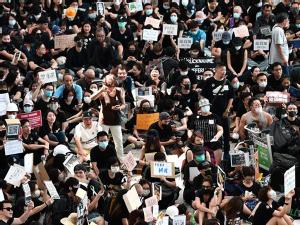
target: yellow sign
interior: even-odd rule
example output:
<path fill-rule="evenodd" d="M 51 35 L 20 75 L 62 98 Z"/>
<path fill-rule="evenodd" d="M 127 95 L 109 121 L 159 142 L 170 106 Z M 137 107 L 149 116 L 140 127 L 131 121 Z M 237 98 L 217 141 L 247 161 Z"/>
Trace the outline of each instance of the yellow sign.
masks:
<path fill-rule="evenodd" d="M 148 130 L 151 124 L 158 121 L 159 119 L 159 113 L 153 113 L 149 114 L 137 114 L 136 125 L 137 129 L 140 130 Z"/>

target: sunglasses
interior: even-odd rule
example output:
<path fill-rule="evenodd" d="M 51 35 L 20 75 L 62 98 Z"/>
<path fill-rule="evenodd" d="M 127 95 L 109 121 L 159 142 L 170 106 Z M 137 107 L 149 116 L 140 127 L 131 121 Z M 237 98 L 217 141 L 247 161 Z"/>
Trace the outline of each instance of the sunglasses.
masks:
<path fill-rule="evenodd" d="M 14 209 L 11 207 L 5 207 L 7 208 L 2 208 L 8 211 L 12 211 Z"/>

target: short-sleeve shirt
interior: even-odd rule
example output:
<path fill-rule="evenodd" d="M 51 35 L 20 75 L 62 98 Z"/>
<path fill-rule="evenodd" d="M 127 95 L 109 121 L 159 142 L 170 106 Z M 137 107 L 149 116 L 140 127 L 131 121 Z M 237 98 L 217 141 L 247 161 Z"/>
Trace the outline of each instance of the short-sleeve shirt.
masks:
<path fill-rule="evenodd" d="M 273 216 L 273 212 L 280 206 L 275 202 L 273 200 L 272 205 L 272 207 L 271 207 L 267 204 L 262 202 L 257 209 L 254 216 L 253 221 L 253 225 L 256 225 L 267 224 L 267 223 Z"/>
<path fill-rule="evenodd" d="M 288 43 L 286 38 L 285 33 L 283 29 L 277 25 L 276 24 L 273 28 L 272 33 L 272 39 L 270 51 L 269 63 L 272 64 L 276 62 L 282 62 L 282 60 L 279 55 L 276 46 L 278 44 L 281 46 L 282 52 L 286 60 L 290 59 L 289 58 L 289 52 Z"/>
<path fill-rule="evenodd" d="M 171 125 L 163 125 L 163 128 L 161 128 L 158 124 L 158 122 L 153 123 L 150 127 L 149 130 L 152 129 L 154 129 L 158 131 L 159 135 L 160 141 L 166 141 L 170 140 L 171 137 L 174 136 Z"/>
<path fill-rule="evenodd" d="M 101 150 L 99 146 L 98 145 L 91 149 L 90 157 L 91 161 L 91 162 L 95 162 L 97 163 L 97 167 L 100 171 L 104 169 L 105 170 L 109 169 L 109 165 L 110 166 L 107 161 L 108 158 L 112 157 L 117 156 L 116 151 L 114 145 L 109 143 L 105 150 Z"/>
<path fill-rule="evenodd" d="M 14 219 L 12 219 L 14 218 L 10 219 L 6 222 L 5 222 L 1 220 L 0 221 L 0 225 L 8 225 L 12 224 Z"/>

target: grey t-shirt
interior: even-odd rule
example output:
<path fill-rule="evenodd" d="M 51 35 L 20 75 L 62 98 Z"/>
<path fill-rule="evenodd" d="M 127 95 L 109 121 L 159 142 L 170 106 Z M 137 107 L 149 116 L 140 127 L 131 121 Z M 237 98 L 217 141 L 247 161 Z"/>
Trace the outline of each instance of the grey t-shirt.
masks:
<path fill-rule="evenodd" d="M 288 62 L 289 56 L 289 52 L 288 43 L 283 29 L 276 24 L 273 28 L 272 31 L 272 40 L 271 44 L 270 53 L 269 63 L 272 64 L 276 62 L 282 63 L 282 60 L 278 53 L 278 51 L 276 47 L 276 44 L 280 44 L 281 46 L 282 51 L 285 58 Z"/>

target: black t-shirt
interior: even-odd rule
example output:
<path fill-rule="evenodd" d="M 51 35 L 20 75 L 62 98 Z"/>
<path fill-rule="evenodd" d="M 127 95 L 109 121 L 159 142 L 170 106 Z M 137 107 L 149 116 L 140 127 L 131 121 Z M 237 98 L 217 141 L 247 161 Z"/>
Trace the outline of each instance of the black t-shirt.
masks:
<path fill-rule="evenodd" d="M 0 221 L 0 225 L 9 225 L 13 223 L 14 218 L 10 219 L 6 222 L 5 222 L 1 220 Z"/>
<path fill-rule="evenodd" d="M 265 95 L 267 91 L 273 91 L 273 90 L 268 84 L 267 87 L 261 90 L 258 85 L 256 85 L 251 88 L 251 92 L 252 92 L 254 97 L 258 97 L 263 96 Z"/>
<path fill-rule="evenodd" d="M 171 125 L 170 124 L 166 125 L 163 125 L 162 129 L 158 124 L 158 122 L 156 122 L 152 124 L 149 128 L 149 130 L 152 129 L 154 129 L 158 131 L 159 135 L 160 141 L 162 141 L 162 142 L 170 140 L 172 136 L 174 136 Z"/>
<path fill-rule="evenodd" d="M 194 113 L 196 109 L 196 104 L 198 101 L 198 93 L 196 91 L 192 90 L 187 94 L 181 94 L 181 98 L 179 104 L 179 108 L 183 110 L 187 107 L 189 107 Z"/>
<path fill-rule="evenodd" d="M 115 177 L 114 178 L 110 178 L 107 170 L 103 171 L 101 171 L 99 175 L 100 178 L 104 185 L 121 185 L 126 182 L 124 175 L 120 172 L 115 173 Z"/>
<path fill-rule="evenodd" d="M 41 157 L 43 154 L 44 148 L 41 148 L 37 150 L 26 150 L 26 154 L 33 153 L 34 157 L 34 165 L 36 165 L 40 163 L 41 161 Z M 22 139 L 23 143 L 28 144 L 37 144 L 38 142 L 39 137 L 37 133 L 33 132 L 32 131 L 26 140 L 24 136 L 22 136 Z"/>
<path fill-rule="evenodd" d="M 244 192 L 240 194 L 244 194 L 246 191 L 251 192 L 256 196 L 258 196 L 258 193 L 260 189 L 260 185 L 255 182 L 253 184 L 251 187 L 246 187 L 243 183 L 242 181 L 240 185 L 239 185 L 241 189 L 242 192 Z"/>
<path fill-rule="evenodd" d="M 47 109 L 48 107 L 49 102 L 44 101 L 44 100 L 43 98 L 39 98 L 35 104 L 34 110 L 43 110 L 43 111 Z"/>
<path fill-rule="evenodd" d="M 282 86 L 281 83 L 283 78 L 282 77 L 277 80 L 275 78 L 273 74 L 272 73 L 269 77 L 268 75 L 268 87 L 269 85 L 271 89 L 272 88 L 275 91 L 280 91 L 282 90 Z"/>
<path fill-rule="evenodd" d="M 257 209 L 253 218 L 253 225 L 258 225 L 267 224 L 267 222 L 273 217 L 273 213 L 275 209 L 276 211 L 279 206 L 274 200 L 272 203 L 272 207 L 271 207 L 267 204 L 262 202 Z"/>
<path fill-rule="evenodd" d="M 113 27 L 112 31 L 111 32 L 111 37 L 117 41 L 122 42 L 120 43 L 124 46 L 127 46 L 129 42 L 134 40 L 134 38 L 133 34 L 131 30 L 127 28 L 126 29 L 124 33 L 121 33 L 119 29 L 117 27 Z"/>
<path fill-rule="evenodd" d="M 114 156 L 116 157 L 117 156 L 115 148 L 113 144 L 109 143 L 105 150 L 100 149 L 100 148 L 98 145 L 91 149 L 90 155 L 91 161 L 92 162 L 96 162 L 97 164 L 97 166 L 100 171 L 109 169 L 109 164 L 107 163 L 107 159 Z"/>
<path fill-rule="evenodd" d="M 44 68 L 49 68 L 51 65 L 51 61 L 52 59 L 50 55 L 48 54 L 44 54 L 46 55 L 39 56 L 36 54 L 34 54 L 32 58 L 28 61 L 30 62 L 34 62 L 35 64 L 40 66 Z"/>

